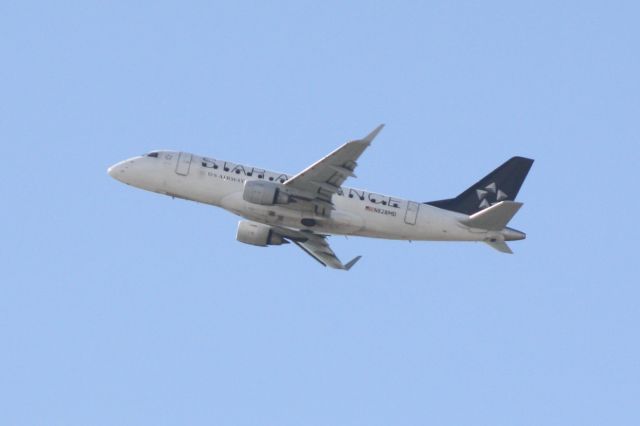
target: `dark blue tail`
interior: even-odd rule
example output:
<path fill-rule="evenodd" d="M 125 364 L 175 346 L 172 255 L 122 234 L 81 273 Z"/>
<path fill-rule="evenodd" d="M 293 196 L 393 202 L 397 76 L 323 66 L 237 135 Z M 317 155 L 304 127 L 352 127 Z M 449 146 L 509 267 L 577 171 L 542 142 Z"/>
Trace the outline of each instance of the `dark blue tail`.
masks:
<path fill-rule="evenodd" d="M 486 208 L 495 203 L 506 200 L 514 201 L 516 197 L 534 161 L 534 160 L 522 157 L 513 157 L 500 166 L 478 182 L 454 198 L 428 202 L 424 203 L 440 208 L 465 214 L 471 215 Z"/>

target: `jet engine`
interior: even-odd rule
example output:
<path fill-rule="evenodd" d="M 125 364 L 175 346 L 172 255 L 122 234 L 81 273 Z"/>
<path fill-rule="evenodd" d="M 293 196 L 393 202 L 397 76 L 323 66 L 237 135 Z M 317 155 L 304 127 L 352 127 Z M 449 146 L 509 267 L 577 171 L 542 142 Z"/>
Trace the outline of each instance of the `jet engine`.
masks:
<path fill-rule="evenodd" d="M 289 203 L 290 199 L 289 195 L 285 193 L 281 190 L 280 185 L 276 183 L 257 180 L 253 180 L 249 181 L 246 181 L 244 185 L 243 198 L 247 202 L 255 204 L 264 205 L 285 204 Z"/>
<path fill-rule="evenodd" d="M 289 243 L 283 237 L 275 232 L 271 226 L 251 221 L 243 221 L 238 222 L 237 237 L 236 235 L 237 240 L 244 243 L 258 246 L 279 245 Z"/>

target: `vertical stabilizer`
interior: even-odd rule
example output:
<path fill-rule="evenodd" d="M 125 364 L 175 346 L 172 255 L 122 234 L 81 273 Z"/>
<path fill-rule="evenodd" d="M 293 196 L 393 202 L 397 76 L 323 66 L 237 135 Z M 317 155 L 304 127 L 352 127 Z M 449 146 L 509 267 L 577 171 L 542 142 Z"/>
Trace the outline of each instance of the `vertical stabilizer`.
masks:
<path fill-rule="evenodd" d="M 513 157 L 456 197 L 451 199 L 435 201 L 424 203 L 440 208 L 465 214 L 472 215 L 493 205 L 502 201 L 514 201 L 534 161 L 532 159 L 521 157 Z"/>

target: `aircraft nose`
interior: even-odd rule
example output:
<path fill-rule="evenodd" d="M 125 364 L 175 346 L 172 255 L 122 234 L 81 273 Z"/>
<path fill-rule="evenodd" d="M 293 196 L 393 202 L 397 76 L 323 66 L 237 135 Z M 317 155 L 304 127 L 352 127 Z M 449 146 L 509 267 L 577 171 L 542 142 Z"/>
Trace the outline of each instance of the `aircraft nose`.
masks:
<path fill-rule="evenodd" d="M 126 163 L 127 162 L 120 162 L 113 165 L 107 169 L 107 173 L 113 178 L 117 180 L 122 181 L 127 168 Z"/>

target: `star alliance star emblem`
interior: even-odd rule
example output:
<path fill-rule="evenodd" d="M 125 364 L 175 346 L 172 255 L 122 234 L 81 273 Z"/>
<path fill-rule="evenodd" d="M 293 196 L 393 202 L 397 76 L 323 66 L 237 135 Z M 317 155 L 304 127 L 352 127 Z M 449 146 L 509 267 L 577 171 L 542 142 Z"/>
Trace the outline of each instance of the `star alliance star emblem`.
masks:
<path fill-rule="evenodd" d="M 508 195 L 499 189 L 498 189 L 494 181 L 482 189 L 476 189 L 477 196 L 480 201 L 479 208 L 483 209 L 508 198 Z"/>

